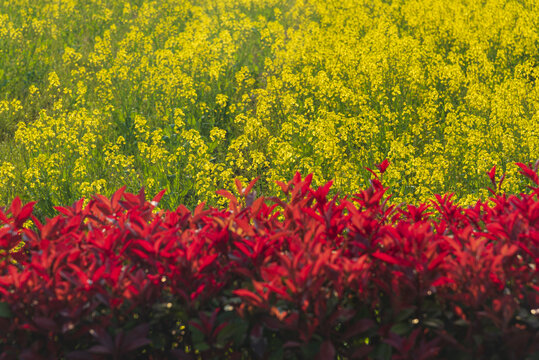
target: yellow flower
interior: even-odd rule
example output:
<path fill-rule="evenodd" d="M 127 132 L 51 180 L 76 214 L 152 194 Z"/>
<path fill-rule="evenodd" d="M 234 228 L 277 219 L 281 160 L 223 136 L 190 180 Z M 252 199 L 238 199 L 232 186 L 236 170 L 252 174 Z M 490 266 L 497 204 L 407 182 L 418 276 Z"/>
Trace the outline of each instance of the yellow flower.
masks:
<path fill-rule="evenodd" d="M 219 107 L 223 108 L 226 106 L 228 99 L 228 98 L 226 95 L 222 94 L 218 94 L 216 97 L 216 103 Z"/>
<path fill-rule="evenodd" d="M 60 81 L 58 75 L 56 74 L 57 73 L 53 71 L 48 74 L 48 83 L 49 81 L 48 90 L 49 90 L 60 87 Z"/>

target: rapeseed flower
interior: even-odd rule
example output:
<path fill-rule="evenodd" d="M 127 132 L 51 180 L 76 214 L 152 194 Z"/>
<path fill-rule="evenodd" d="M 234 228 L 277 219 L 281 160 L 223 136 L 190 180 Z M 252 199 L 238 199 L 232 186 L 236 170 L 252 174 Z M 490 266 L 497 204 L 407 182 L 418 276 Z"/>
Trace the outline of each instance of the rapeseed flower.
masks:
<path fill-rule="evenodd" d="M 530 163 L 539 157 L 538 25 L 538 7 L 535 1 L 410 0 L 396 2 L 357 0 L 323 0 L 286 2 L 273 0 L 186 0 L 86 2 L 71 0 L 58 4 L 38 0 L 0 1 L 0 141 L 6 142 L 2 149 L 17 149 L 17 161 L 5 150 L 0 151 L 0 204 L 7 203 L 16 192 L 27 200 L 45 199 L 47 206 L 68 204 L 95 191 L 109 194 L 125 184 L 132 193 L 143 185 L 152 192 L 167 188 L 162 206 L 174 207 L 179 203 L 222 202 L 214 190 L 231 187 L 234 177 L 247 181 L 259 176 L 258 191 L 268 195 L 279 192 L 273 181 L 289 179 L 297 171 L 314 173 L 315 186 L 334 178 L 334 191 L 351 194 L 367 184 L 370 174 L 366 169 L 388 157 L 391 162 L 383 181 L 394 188 L 392 201 L 424 202 L 435 193 L 456 192 L 456 200 L 468 204 L 475 198 L 487 196 L 485 172 L 494 165 L 508 174 L 502 189 L 512 193 L 524 190 L 526 184 L 517 179 L 514 162 Z"/>

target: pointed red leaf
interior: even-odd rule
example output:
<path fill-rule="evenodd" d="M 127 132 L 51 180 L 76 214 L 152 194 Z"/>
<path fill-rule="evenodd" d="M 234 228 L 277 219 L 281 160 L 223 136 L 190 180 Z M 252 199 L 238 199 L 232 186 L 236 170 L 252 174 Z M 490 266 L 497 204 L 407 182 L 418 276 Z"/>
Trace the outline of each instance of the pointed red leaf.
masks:
<path fill-rule="evenodd" d="M 64 215 L 68 217 L 74 216 L 73 215 L 73 213 L 71 209 L 66 207 L 55 206 L 54 209 L 59 212 L 59 213 Z"/>
<path fill-rule="evenodd" d="M 240 297 L 254 305 L 260 307 L 262 307 L 262 301 L 261 297 L 246 289 L 236 289 L 238 290 L 233 290 L 232 293 Z"/>
<path fill-rule="evenodd" d="M 491 170 L 487 172 L 489 178 L 494 187 L 496 186 L 495 176 L 496 170 L 496 166 L 494 165 L 491 169 Z"/>
<path fill-rule="evenodd" d="M 441 276 L 432 283 L 431 285 L 435 287 L 453 283 L 456 282 L 452 279 L 444 276 Z"/>
<path fill-rule="evenodd" d="M 195 217 L 203 212 L 203 210 L 206 204 L 205 202 L 200 202 L 195 208 L 193 214 Z"/>
<path fill-rule="evenodd" d="M 118 210 L 119 202 L 124 192 L 125 192 L 126 186 L 123 186 L 114 193 L 111 198 L 111 205 L 113 210 L 116 211 Z"/>
<path fill-rule="evenodd" d="M 154 197 L 150 203 L 153 207 L 156 207 L 159 203 L 166 192 L 166 189 L 163 189 Z"/>
<path fill-rule="evenodd" d="M 410 264 L 407 260 L 397 258 L 382 252 L 378 251 L 377 251 L 371 254 L 371 256 L 383 261 L 389 263 L 402 266 L 410 266 Z"/>
<path fill-rule="evenodd" d="M 262 197 L 260 197 L 253 202 L 251 206 L 251 214 L 252 212 L 253 216 L 257 216 L 260 210 L 262 205 L 264 202 L 264 198 Z"/>
<path fill-rule="evenodd" d="M 237 178 L 234 179 L 235 183 L 238 193 L 238 194 L 243 195 L 243 187 L 240 180 Z"/>
<path fill-rule="evenodd" d="M 237 202 L 237 200 L 234 195 L 229 192 L 229 191 L 223 189 L 221 190 L 217 190 L 216 193 L 217 194 L 222 196 L 228 199 L 232 202 Z"/>
<path fill-rule="evenodd" d="M 377 324 L 371 319 L 365 318 L 357 321 L 352 324 L 345 332 L 343 336 L 343 338 L 347 340 L 356 336 L 374 327 Z"/>
<path fill-rule="evenodd" d="M 378 179 L 378 175 L 371 169 L 367 167 L 364 167 L 365 169 L 375 176 L 376 179 Z"/>
<path fill-rule="evenodd" d="M 2 208 L 0 208 L 0 220 L 4 223 L 6 224 L 9 223 L 9 220 L 5 214 L 2 210 Z"/>
<path fill-rule="evenodd" d="M 29 218 L 33 211 L 33 208 L 36 203 L 37 202 L 31 202 L 26 204 L 25 204 L 20 211 L 16 218 L 16 222 L 21 225 Z"/>
<path fill-rule="evenodd" d="M 21 211 L 22 203 L 19 197 L 17 195 L 13 200 L 13 201 L 10 207 L 10 213 L 11 213 L 13 217 L 17 217 L 20 211 Z"/>
<path fill-rule="evenodd" d="M 253 187 L 259 179 L 260 178 L 259 176 L 257 177 L 251 181 L 248 185 L 244 190 L 243 195 L 245 195 L 245 196 L 249 194 Z"/>
<path fill-rule="evenodd" d="M 320 347 L 320 351 L 318 356 L 317 359 L 322 360 L 331 360 L 335 359 L 336 352 L 331 340 L 327 340 L 322 343 Z"/>
<path fill-rule="evenodd" d="M 283 182 L 279 181 L 275 181 L 276 184 L 280 186 L 282 191 L 284 194 L 288 194 L 289 189 L 288 185 Z"/>
<path fill-rule="evenodd" d="M 381 163 L 377 164 L 376 165 L 376 166 L 382 175 L 385 172 L 388 167 L 390 163 L 389 163 L 388 159 L 384 159 Z"/>
<path fill-rule="evenodd" d="M 430 271 L 431 271 L 435 268 L 440 264 L 441 264 L 448 254 L 448 252 L 447 251 L 440 254 L 430 262 L 427 269 Z"/>
<path fill-rule="evenodd" d="M 539 185 L 539 178 L 538 174 L 529 167 L 522 163 L 518 163 L 517 161 L 516 165 L 520 167 L 522 169 L 518 171 L 525 176 L 532 180 L 535 184 Z"/>
<path fill-rule="evenodd" d="M 146 337 L 151 326 L 147 323 L 146 324 L 142 324 L 127 332 L 127 333 L 124 337 L 118 350 L 121 350 L 126 353 L 149 344 L 152 342 Z"/>
<path fill-rule="evenodd" d="M 501 187 L 506 177 L 506 176 L 505 172 L 504 175 L 503 173 L 498 183 L 498 189 L 501 189 Z"/>

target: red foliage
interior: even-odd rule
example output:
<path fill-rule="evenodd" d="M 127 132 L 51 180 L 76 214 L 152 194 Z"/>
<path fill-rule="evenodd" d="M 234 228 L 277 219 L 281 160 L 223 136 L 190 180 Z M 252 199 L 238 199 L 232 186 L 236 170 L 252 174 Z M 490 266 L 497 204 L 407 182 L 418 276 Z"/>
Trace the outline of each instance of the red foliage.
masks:
<path fill-rule="evenodd" d="M 490 200 L 465 209 L 452 202 L 450 196 L 437 196 L 431 205 L 388 206 L 386 190 L 376 178 L 369 188 L 349 198 L 328 198 L 331 182 L 317 189 L 311 189 L 312 176 L 297 175 L 287 183 L 279 183 L 287 200 L 252 196 L 253 181 L 245 188 L 237 181 L 239 199 L 224 190 L 218 192 L 231 201 L 228 210 L 199 207 L 191 211 L 181 205 L 174 211 L 154 210 L 163 193 L 147 202 L 143 190 L 137 196 L 118 190 L 110 199 L 97 194 L 85 207 L 82 200 L 69 207 L 57 207 L 59 215 L 43 224 L 31 215 L 34 203 L 23 205 L 17 197 L 7 211 L 0 209 L 0 309 L 0 359 L 29 358 L 114 359 L 141 358 L 161 359 L 171 354 L 188 359 L 198 350 L 202 358 L 266 358 L 280 350 L 282 355 L 333 360 L 337 355 L 353 358 L 418 359 L 477 357 L 486 359 L 495 355 L 518 359 L 539 351 L 539 320 L 534 315 L 539 307 L 539 187 L 531 187 L 530 194 L 496 195 Z M 519 163 L 522 173 L 537 185 L 537 170 Z M 34 230 L 22 227 L 31 218 L 36 226 Z M 377 166 L 382 174 L 389 164 L 386 160 Z M 494 167 L 488 175 L 496 187 Z M 13 252 L 23 240 L 25 246 Z"/>

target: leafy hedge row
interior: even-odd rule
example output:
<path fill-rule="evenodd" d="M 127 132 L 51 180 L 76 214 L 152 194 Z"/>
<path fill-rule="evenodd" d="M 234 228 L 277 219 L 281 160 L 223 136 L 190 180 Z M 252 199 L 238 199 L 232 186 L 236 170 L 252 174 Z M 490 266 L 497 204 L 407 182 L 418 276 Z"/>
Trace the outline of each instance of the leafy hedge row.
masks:
<path fill-rule="evenodd" d="M 298 173 L 289 183 L 280 183 L 284 198 L 261 198 L 251 191 L 255 180 L 245 188 L 237 181 L 238 197 L 222 189 L 219 194 L 230 200 L 228 209 L 206 208 L 202 204 L 192 211 L 181 205 L 173 212 L 155 208 L 163 193 L 147 202 L 143 190 L 137 196 L 118 190 L 110 199 L 97 194 L 85 207 L 82 199 L 70 207 L 57 207 L 59 215 L 41 224 L 32 214 L 34 203 L 23 204 L 17 197 L 8 209 L 0 209 L 0 328 L 0 359 L 281 359 L 530 359 L 539 354 L 539 187 L 537 164 L 533 168 L 520 163 L 521 172 L 533 181 L 530 192 L 519 196 L 495 194 L 490 200 L 465 209 L 454 204 L 449 196 L 438 196 L 432 204 L 388 206 L 386 191 L 376 173 L 370 187 L 349 198 L 327 197 L 331 182 L 317 189 L 310 188 L 312 176 L 302 178 Z M 488 175 L 496 188 L 495 167 Z M 377 167 L 382 174 L 388 165 L 386 161 Z"/>

